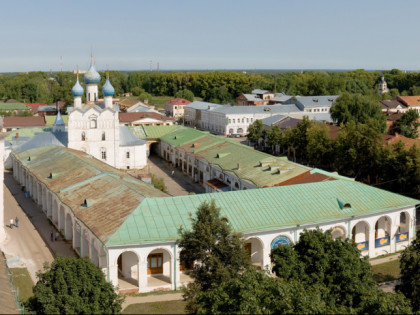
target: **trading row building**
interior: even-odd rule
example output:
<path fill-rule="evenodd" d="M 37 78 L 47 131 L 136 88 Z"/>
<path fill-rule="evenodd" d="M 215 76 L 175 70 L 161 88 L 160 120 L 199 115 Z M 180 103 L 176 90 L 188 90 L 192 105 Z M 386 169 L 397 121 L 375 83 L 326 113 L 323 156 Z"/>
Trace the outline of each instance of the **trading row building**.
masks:
<path fill-rule="evenodd" d="M 253 264 L 260 268 L 270 267 L 270 251 L 278 245 L 296 243 L 302 230 L 319 227 L 324 230 L 331 229 L 334 238 L 350 238 L 356 243 L 362 255 L 376 256 L 395 252 L 408 246 L 415 236 L 415 209 L 417 200 L 359 183 L 354 180 L 319 170 L 302 167 L 284 160 L 274 161 L 271 156 L 259 152 L 261 163 L 249 157 L 256 151 L 239 144 L 241 150 L 229 153 L 216 150 L 231 145 L 221 142 L 211 146 L 208 134 L 203 132 L 201 138 L 196 139 L 198 130 L 165 126 L 165 134 L 160 136 L 161 142 L 155 142 L 151 145 L 169 162 L 176 163 L 176 149 L 178 153 L 178 163 L 186 174 L 199 174 L 193 177 L 200 181 L 200 163 L 204 163 L 203 182 L 218 179 L 217 184 L 230 182 L 229 189 L 213 190 L 220 192 L 181 196 L 170 196 L 110 166 L 82 151 L 56 146 L 43 147 L 12 153 L 13 174 L 50 220 L 61 232 L 81 257 L 87 257 L 104 272 L 108 280 L 123 292 L 146 292 L 161 289 L 176 289 L 190 281 L 185 272 L 188 268 L 180 263 L 181 248 L 177 245 L 179 227 L 191 228 L 190 217 L 202 202 L 214 200 L 235 231 L 242 232 Z M 194 143 L 211 148 L 208 152 L 188 152 Z M 279 177 L 283 178 L 268 185 L 267 178 Z M 156 127 L 142 132 L 157 135 Z M 191 156 L 197 160 L 197 171 L 193 171 L 196 161 L 187 162 Z M 245 167 L 235 170 L 238 166 L 236 160 L 243 162 Z M 184 141 L 169 143 L 169 139 L 182 139 L 183 135 Z M 248 166 L 243 161 L 250 158 Z M 208 165 L 210 172 L 204 173 Z M 224 158 L 227 162 L 217 163 Z M 239 152 L 241 156 L 233 157 Z"/>

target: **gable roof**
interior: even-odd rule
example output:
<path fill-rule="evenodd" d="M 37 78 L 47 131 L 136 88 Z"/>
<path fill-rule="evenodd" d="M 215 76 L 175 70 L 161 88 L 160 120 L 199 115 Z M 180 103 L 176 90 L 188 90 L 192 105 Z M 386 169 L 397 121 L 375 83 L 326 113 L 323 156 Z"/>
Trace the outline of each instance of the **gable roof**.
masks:
<path fill-rule="evenodd" d="M 139 181 L 83 152 L 62 147 L 50 146 L 12 153 L 38 180 L 46 185 L 63 203 L 69 207 L 78 220 L 82 221 L 105 244 L 111 236 L 125 220 L 128 215 L 147 197 L 164 197 L 168 195 L 143 182 Z M 86 207 L 82 206 L 86 198 L 92 200 L 91 206 Z"/>
<path fill-rule="evenodd" d="M 139 100 L 131 99 L 125 99 L 119 102 L 118 103 L 119 106 L 128 107 L 130 107 L 139 103 L 144 104 L 144 103 Z"/>
<path fill-rule="evenodd" d="M 25 127 L 44 127 L 46 124 L 45 118 L 41 116 L 5 116 L 3 121 L 3 125 L 5 128 L 9 128 L 16 127 L 14 128 Z"/>
<path fill-rule="evenodd" d="M 321 107 L 331 107 L 332 105 L 339 96 L 340 95 L 326 95 L 324 96 L 298 96 L 292 97 L 283 103 L 284 104 L 295 104 L 302 110 L 306 108 Z"/>
<path fill-rule="evenodd" d="M 397 100 L 401 102 L 407 106 L 420 106 L 420 96 L 397 96 Z"/>
<path fill-rule="evenodd" d="M 165 105 L 187 105 L 191 103 L 191 101 L 181 98 L 177 98 L 173 99 L 166 103 Z"/>
<path fill-rule="evenodd" d="M 29 107 L 22 103 L 15 103 L 7 102 L 5 103 L 0 103 L 0 111 L 3 110 L 30 110 L 30 107 Z"/>
<path fill-rule="evenodd" d="M 264 187 L 278 185 L 285 182 L 290 179 L 300 175 L 308 175 L 311 168 L 291 162 L 286 159 L 273 156 L 253 149 L 247 146 L 240 144 L 233 140 L 209 134 L 209 133 L 186 127 L 181 127 L 161 137 L 161 141 L 163 141 L 177 147 L 200 160 L 206 161 L 225 173 L 238 178 L 242 181 L 258 187 Z M 240 163 L 240 168 L 237 167 Z"/>
<path fill-rule="evenodd" d="M 154 112 L 129 112 L 121 113 L 120 111 L 119 116 L 119 121 L 123 123 L 126 122 L 133 122 L 142 119 L 147 118 L 151 118 L 164 121 L 173 121 L 173 119 L 164 115 Z"/>
<path fill-rule="evenodd" d="M 352 181 L 339 179 L 329 181 L 295 185 L 218 193 L 181 196 L 166 198 L 147 198 L 128 216 L 126 220 L 109 239 L 107 245 L 123 245 L 169 241 L 174 241 L 179 238 L 178 231 L 180 226 L 187 229 L 191 228 L 191 217 L 203 201 L 209 202 L 214 199 L 217 206 L 221 207 L 221 215 L 226 216 L 230 224 L 237 232 L 248 233 L 291 227 L 298 225 L 313 224 L 385 211 L 400 207 L 415 206 L 420 201 Z M 341 209 L 339 201 L 351 204 L 349 208 Z"/>

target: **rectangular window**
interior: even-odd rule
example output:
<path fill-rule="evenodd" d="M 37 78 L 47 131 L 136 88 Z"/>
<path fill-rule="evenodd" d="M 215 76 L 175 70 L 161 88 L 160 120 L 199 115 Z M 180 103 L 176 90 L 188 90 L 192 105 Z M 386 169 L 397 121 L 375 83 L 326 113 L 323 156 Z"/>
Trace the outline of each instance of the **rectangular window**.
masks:
<path fill-rule="evenodd" d="M 102 152 L 102 159 L 105 160 L 106 160 L 106 151 L 102 151 L 101 154 Z"/>
<path fill-rule="evenodd" d="M 130 158 L 130 152 L 126 152 L 126 157 L 127 159 Z"/>

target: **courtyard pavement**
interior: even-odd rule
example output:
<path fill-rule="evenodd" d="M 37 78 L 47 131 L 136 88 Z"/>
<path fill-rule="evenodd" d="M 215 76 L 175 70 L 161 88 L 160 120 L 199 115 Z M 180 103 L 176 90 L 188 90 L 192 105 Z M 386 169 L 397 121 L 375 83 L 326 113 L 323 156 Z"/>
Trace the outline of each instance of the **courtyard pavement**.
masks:
<path fill-rule="evenodd" d="M 56 231 L 55 227 L 51 224 L 39 206 L 31 199 L 26 197 L 19 184 L 13 177 L 12 172 L 5 172 L 4 177 L 4 206 L 5 210 L 4 217 L 4 225 L 6 233 L 6 240 L 0 246 L 9 261 L 15 262 L 13 267 L 26 267 L 32 279 L 36 284 L 36 273 L 43 270 L 43 266 L 45 262 L 50 263 L 54 260 L 54 256 L 58 254 L 75 257 L 77 256 L 71 248 L 71 243 L 63 240 L 61 235 L 58 241 L 51 242 L 50 237 L 51 231 L 55 235 Z M 19 221 L 18 227 L 14 226 L 10 229 L 10 219 L 15 220 L 16 216 Z"/>
<path fill-rule="evenodd" d="M 148 172 L 153 174 L 160 178 L 163 178 L 165 184 L 167 188 L 167 193 L 173 196 L 189 195 L 187 194 L 192 193 L 200 194 L 205 192 L 205 189 L 199 184 L 194 182 L 188 175 L 184 174 L 181 170 L 176 168 L 173 166 L 168 164 L 168 162 L 159 157 L 155 155 L 151 155 L 148 160 Z M 172 176 L 172 171 L 175 173 Z"/>

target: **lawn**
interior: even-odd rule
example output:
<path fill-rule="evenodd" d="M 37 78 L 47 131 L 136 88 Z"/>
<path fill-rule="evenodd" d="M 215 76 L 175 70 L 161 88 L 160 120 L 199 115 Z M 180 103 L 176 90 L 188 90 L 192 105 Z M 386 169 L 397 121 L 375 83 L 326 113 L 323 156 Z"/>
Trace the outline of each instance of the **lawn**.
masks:
<path fill-rule="evenodd" d="M 123 310 L 122 314 L 185 314 L 185 306 L 186 302 L 182 300 L 177 300 L 173 301 L 167 301 L 155 302 L 136 304 L 132 304 L 128 306 Z"/>
<path fill-rule="evenodd" d="M 26 268 L 12 268 L 10 269 L 13 275 L 13 282 L 15 287 L 18 288 L 19 292 L 19 297 L 22 302 L 27 300 L 27 299 L 33 295 L 33 293 L 32 289 L 34 285 L 34 284 Z"/>
<path fill-rule="evenodd" d="M 152 99 L 148 101 L 150 105 L 154 105 L 156 109 L 164 108 L 164 105 L 171 100 L 175 98 L 175 96 L 152 96 Z M 131 96 L 127 98 L 130 99 L 138 99 L 138 96 Z M 202 98 L 198 97 L 195 97 L 195 100 L 198 101 L 202 101 Z"/>
<path fill-rule="evenodd" d="M 382 264 L 374 265 L 372 267 L 373 277 L 376 282 L 379 283 L 390 281 L 392 281 L 400 278 L 401 277 L 400 272 L 399 259 L 391 261 Z"/>
<path fill-rule="evenodd" d="M 56 117 L 56 115 L 52 115 L 48 116 L 45 116 L 46 120 L 46 126 L 52 126 L 54 124 Z M 68 115 L 61 115 L 63 120 L 66 126 L 67 124 L 68 126 Z"/>

